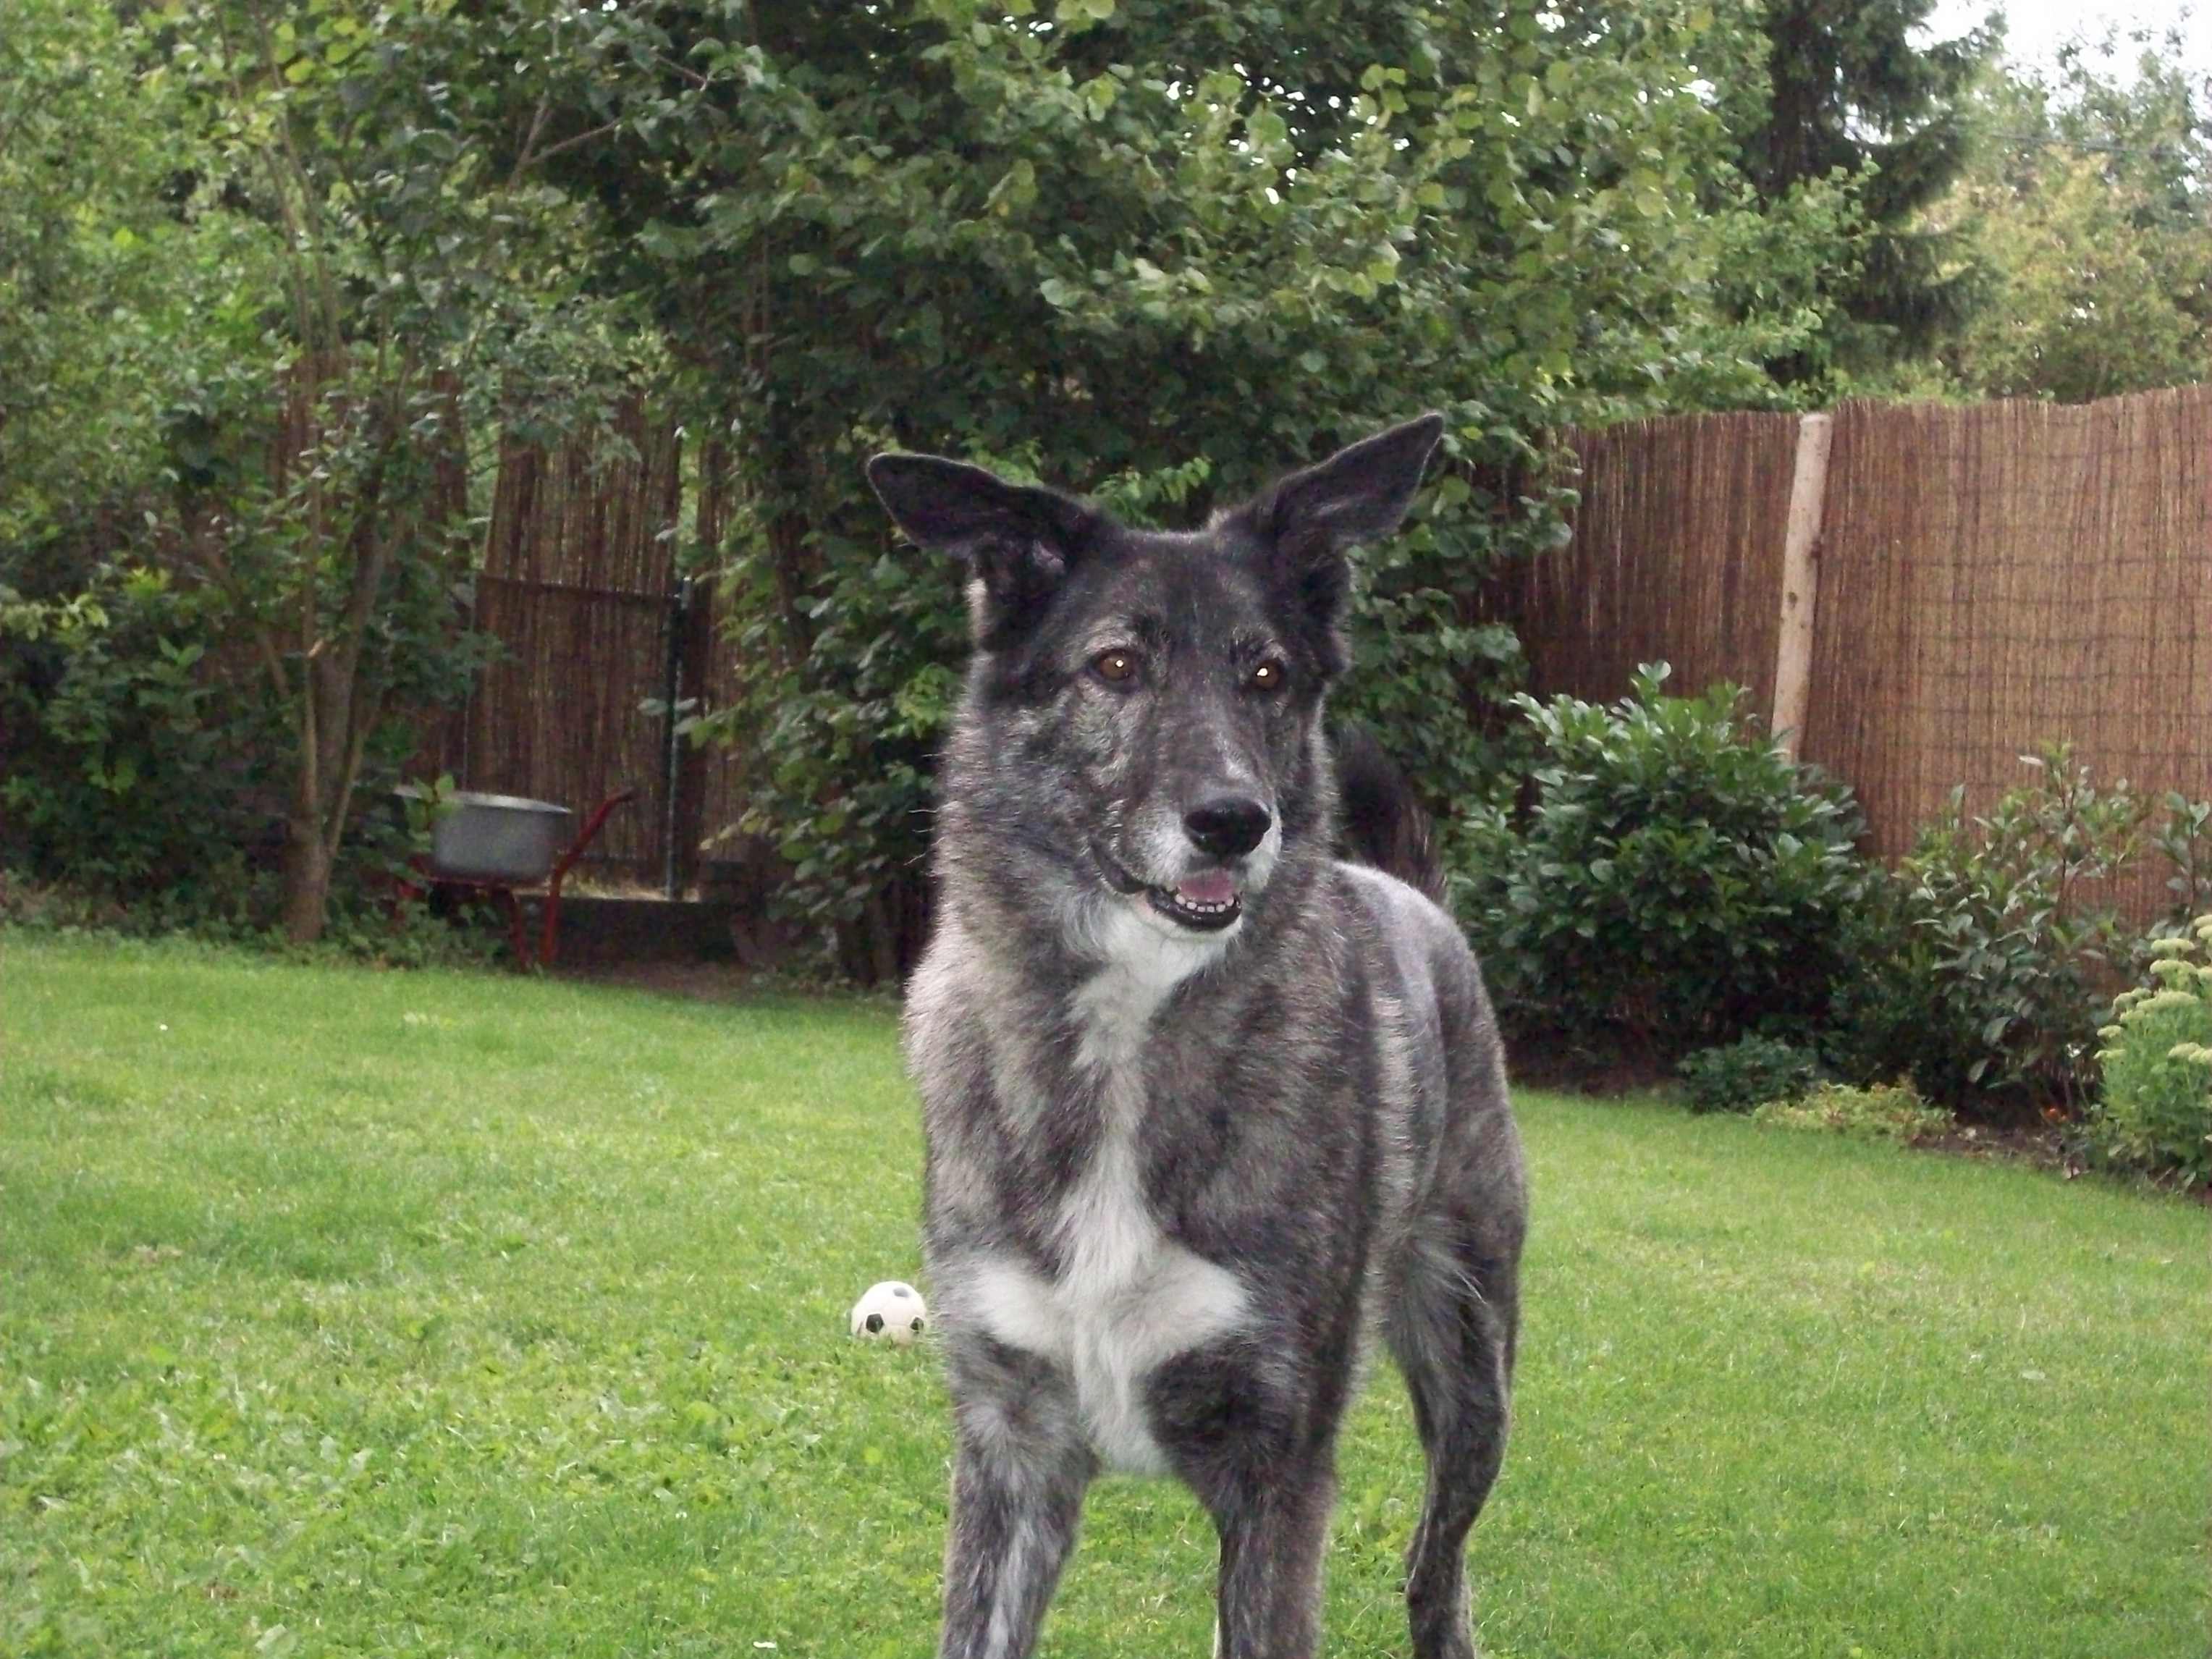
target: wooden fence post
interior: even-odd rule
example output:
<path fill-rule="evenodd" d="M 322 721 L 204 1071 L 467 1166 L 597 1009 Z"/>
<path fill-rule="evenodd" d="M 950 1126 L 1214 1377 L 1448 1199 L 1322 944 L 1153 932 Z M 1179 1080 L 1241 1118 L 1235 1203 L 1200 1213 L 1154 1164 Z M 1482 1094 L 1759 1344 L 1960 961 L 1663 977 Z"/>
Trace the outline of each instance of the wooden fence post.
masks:
<path fill-rule="evenodd" d="M 1807 711 L 1818 586 L 1818 557 L 1832 431 L 1832 416 L 1818 412 L 1801 418 L 1784 536 L 1781 605 L 1771 730 L 1788 756 L 1797 758 Z"/>

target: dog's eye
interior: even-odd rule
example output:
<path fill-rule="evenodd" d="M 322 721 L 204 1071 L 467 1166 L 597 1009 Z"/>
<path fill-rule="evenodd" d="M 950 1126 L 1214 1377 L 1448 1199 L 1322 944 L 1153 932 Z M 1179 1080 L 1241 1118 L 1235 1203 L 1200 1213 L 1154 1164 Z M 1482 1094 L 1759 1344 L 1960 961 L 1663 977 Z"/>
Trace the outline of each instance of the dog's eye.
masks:
<path fill-rule="evenodd" d="M 1271 692 L 1281 690 L 1287 684 L 1288 673 L 1286 665 L 1278 658 L 1270 657 L 1263 660 L 1252 670 L 1248 678 L 1248 684 L 1255 690 Z"/>
<path fill-rule="evenodd" d="M 1112 684 L 1125 685 L 1133 681 L 1138 674 L 1138 660 L 1133 652 L 1115 647 L 1102 653 L 1092 660 L 1091 668 L 1099 678 Z"/>

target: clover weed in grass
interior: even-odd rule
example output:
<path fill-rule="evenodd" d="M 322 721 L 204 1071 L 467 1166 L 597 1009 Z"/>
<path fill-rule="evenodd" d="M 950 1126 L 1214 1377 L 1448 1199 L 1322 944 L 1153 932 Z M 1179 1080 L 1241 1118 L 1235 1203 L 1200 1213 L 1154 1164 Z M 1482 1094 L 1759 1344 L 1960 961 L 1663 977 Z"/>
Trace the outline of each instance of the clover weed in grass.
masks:
<path fill-rule="evenodd" d="M 931 1649 L 949 1437 L 933 1356 L 847 1340 L 844 1309 L 873 1279 L 916 1275 L 919 1138 L 884 1006 L 787 999 L 722 1007 L 522 978 L 303 969 L 185 947 L 103 944 L 0 934 L 0 1654 L 639 1654 L 917 1655 Z M 1534 1097 L 1522 1103 L 1536 1190 L 1516 1440 L 1473 1551 L 1486 1650 L 1499 1659 L 1552 1656 L 2162 1656 L 2203 1652 L 2206 1273 L 2202 1212 L 2112 1188 L 1626 1104 Z M 1214 1543 L 1204 1516 L 1171 1485 L 1112 1481 L 1097 1489 L 1043 1649 L 1047 1655 L 1204 1653 Z M 1420 1495 L 1409 1413 L 1385 1370 L 1347 1426 L 1328 1591 L 1332 1655 L 1402 1654 L 1397 1565 Z"/>

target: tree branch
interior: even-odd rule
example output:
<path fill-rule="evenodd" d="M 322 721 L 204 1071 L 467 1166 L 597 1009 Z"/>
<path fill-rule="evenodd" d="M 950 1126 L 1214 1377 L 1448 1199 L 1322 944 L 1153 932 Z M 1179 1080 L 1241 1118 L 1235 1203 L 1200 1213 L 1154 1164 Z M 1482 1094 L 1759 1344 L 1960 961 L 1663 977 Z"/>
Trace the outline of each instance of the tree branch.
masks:
<path fill-rule="evenodd" d="M 580 145 L 617 129 L 622 124 L 619 120 L 611 121 L 548 146 L 531 159 L 531 165 L 534 167 Z M 519 163 L 515 173 L 519 177 L 521 168 Z M 511 178 L 509 184 L 511 188 L 515 179 Z"/>
<path fill-rule="evenodd" d="M 210 538 L 201 539 L 200 553 L 217 586 L 228 596 L 242 617 L 247 617 L 259 656 L 280 703 L 289 702 L 294 693 L 285 672 L 273 632 L 265 622 L 259 620 L 242 584 L 236 579 L 217 544 Z"/>
<path fill-rule="evenodd" d="M 525 171 L 536 163 L 534 148 L 550 108 L 550 93 L 541 95 L 507 181 L 506 189 L 511 191 L 515 188 Z"/>
<path fill-rule="evenodd" d="M 351 724 L 339 779 L 328 811 L 320 827 L 326 857 L 334 862 L 339 850 L 353 793 L 357 783 L 368 740 L 380 720 L 388 688 L 379 687 L 373 695 L 366 695 L 356 686 L 349 712 Z"/>
<path fill-rule="evenodd" d="M 248 12 L 260 41 L 264 66 L 279 98 L 276 129 L 292 178 L 297 184 L 309 234 L 309 265 L 314 274 L 329 349 L 336 349 L 343 338 L 335 286 L 331 279 L 327 259 L 328 239 L 314 191 L 309 186 L 309 177 L 294 137 L 289 104 L 274 82 L 278 74 L 274 46 L 265 14 L 258 4 L 249 4 Z"/>

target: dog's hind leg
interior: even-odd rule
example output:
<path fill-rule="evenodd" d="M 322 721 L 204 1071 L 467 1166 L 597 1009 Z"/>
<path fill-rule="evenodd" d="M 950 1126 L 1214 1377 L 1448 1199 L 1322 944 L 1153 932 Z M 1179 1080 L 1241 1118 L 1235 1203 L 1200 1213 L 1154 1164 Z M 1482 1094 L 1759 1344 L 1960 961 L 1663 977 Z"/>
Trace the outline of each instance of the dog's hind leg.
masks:
<path fill-rule="evenodd" d="M 1082 1437 L 1074 1395 L 1064 1375 L 1036 1356 L 983 1339 L 958 1343 L 947 1357 L 955 1405 L 956 1440 L 939 1659 L 1028 1659 L 1058 1577 L 1075 1540 L 1083 1496 L 1097 1467 Z"/>
<path fill-rule="evenodd" d="M 1472 1659 L 1475 1652 L 1465 1569 L 1465 1541 L 1499 1471 L 1507 1431 L 1517 1305 L 1514 1261 L 1489 1251 L 1465 1229 L 1451 1228 L 1440 1218 L 1434 1225 L 1457 1237 L 1421 1238 L 1413 1253 L 1388 1337 L 1407 1382 L 1427 1463 L 1427 1486 L 1423 1510 L 1407 1554 L 1407 1601 L 1415 1659 Z"/>

